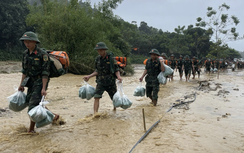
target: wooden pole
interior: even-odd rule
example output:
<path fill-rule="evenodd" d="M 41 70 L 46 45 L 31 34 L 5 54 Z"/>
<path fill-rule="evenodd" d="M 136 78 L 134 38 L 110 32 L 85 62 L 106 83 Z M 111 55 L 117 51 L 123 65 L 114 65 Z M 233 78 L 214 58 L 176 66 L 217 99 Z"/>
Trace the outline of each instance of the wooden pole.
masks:
<path fill-rule="evenodd" d="M 144 111 L 144 107 L 142 110 L 143 118 L 144 130 L 144 131 L 148 131 L 146 129 L 145 116 Z"/>

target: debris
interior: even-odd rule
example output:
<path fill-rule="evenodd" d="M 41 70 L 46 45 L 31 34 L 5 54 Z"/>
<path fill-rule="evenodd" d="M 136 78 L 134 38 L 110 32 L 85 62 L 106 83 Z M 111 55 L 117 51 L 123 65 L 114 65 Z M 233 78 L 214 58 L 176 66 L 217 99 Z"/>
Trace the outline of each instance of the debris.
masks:
<path fill-rule="evenodd" d="M 239 91 L 239 88 L 235 88 L 232 90 Z"/>

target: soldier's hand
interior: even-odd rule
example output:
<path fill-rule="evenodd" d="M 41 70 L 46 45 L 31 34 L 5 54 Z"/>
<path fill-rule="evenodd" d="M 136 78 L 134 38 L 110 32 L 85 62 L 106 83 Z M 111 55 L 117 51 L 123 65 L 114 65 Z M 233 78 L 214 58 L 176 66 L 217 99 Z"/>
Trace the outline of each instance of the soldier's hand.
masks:
<path fill-rule="evenodd" d="M 19 86 L 18 91 L 24 92 L 22 91 L 24 91 L 24 87 L 23 86 Z"/>
<path fill-rule="evenodd" d="M 116 78 L 118 79 L 121 84 L 122 82 L 122 78 L 120 77 Z"/>
<path fill-rule="evenodd" d="M 46 96 L 47 94 L 46 90 L 44 89 L 42 89 L 41 94 L 42 96 Z"/>
<path fill-rule="evenodd" d="M 142 76 L 140 79 L 139 77 L 139 81 L 142 82 L 143 80 Z"/>
<path fill-rule="evenodd" d="M 82 78 L 87 82 L 89 81 L 89 76 L 85 76 L 85 77 Z"/>

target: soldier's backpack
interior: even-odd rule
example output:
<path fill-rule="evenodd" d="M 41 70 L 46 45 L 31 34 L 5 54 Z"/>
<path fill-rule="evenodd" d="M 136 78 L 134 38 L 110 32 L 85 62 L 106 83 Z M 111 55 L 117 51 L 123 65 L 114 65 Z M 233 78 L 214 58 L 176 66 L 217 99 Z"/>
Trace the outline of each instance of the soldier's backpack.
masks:
<path fill-rule="evenodd" d="M 64 51 L 47 51 L 47 52 L 49 55 L 51 62 L 50 70 L 50 74 L 49 76 L 50 78 L 57 77 L 58 77 L 67 73 L 68 71 L 69 63 L 70 65 L 68 54 Z"/>

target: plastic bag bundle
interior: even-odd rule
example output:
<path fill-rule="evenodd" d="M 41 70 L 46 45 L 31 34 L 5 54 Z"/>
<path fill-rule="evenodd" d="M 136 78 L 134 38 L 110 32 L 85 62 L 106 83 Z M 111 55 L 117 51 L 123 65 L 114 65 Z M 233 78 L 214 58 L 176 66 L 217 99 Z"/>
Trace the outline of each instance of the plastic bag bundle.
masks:
<path fill-rule="evenodd" d="M 43 96 L 41 101 L 38 106 L 35 107 L 28 112 L 28 114 L 30 118 L 33 122 L 37 123 L 43 120 L 47 117 L 47 111 L 48 111 L 45 107 L 45 105 L 49 103 L 48 101 L 44 101 L 44 96 Z"/>
<path fill-rule="evenodd" d="M 15 93 L 8 97 L 7 98 L 9 102 L 9 109 L 13 111 L 17 112 L 21 111 L 27 107 L 29 105 L 26 102 L 26 94 L 24 92 L 20 91 L 18 91 L 17 87 L 15 88 L 16 92 Z"/>
<path fill-rule="evenodd" d="M 163 73 L 164 77 L 166 77 L 172 75 L 174 71 L 173 69 L 163 63 L 164 65 L 165 71 Z"/>
<path fill-rule="evenodd" d="M 140 84 L 135 90 L 133 95 L 136 96 L 145 96 L 145 89 L 146 88 L 142 87 L 141 83 L 142 85 L 141 81 Z"/>
<path fill-rule="evenodd" d="M 122 99 L 121 97 L 122 101 L 122 105 L 121 108 L 126 109 L 130 107 L 131 107 L 132 103 L 128 98 L 127 96 L 123 94 Z"/>
<path fill-rule="evenodd" d="M 86 82 L 84 82 L 85 85 L 80 88 L 79 91 L 79 96 L 80 98 L 90 100 L 93 96 L 94 98 L 95 92 L 95 88 L 90 85 Z"/>
<path fill-rule="evenodd" d="M 130 107 L 131 107 L 132 103 L 128 98 L 123 92 L 123 84 L 118 81 L 117 82 L 118 89 L 117 91 L 113 97 L 113 103 L 114 107 L 120 107 L 124 109 L 126 109 Z"/>
<path fill-rule="evenodd" d="M 213 71 L 216 72 L 219 70 L 216 68 L 215 67 Z"/>
<path fill-rule="evenodd" d="M 160 72 L 158 76 L 157 77 L 157 78 L 159 82 L 160 83 L 164 85 L 167 83 L 167 80 L 163 73 L 165 72 Z"/>
<path fill-rule="evenodd" d="M 36 126 L 37 128 L 45 126 L 53 122 L 54 117 L 54 113 L 53 115 L 49 110 L 46 109 L 46 111 L 47 115 L 45 119 L 41 120 L 41 121 L 36 123 Z"/>

